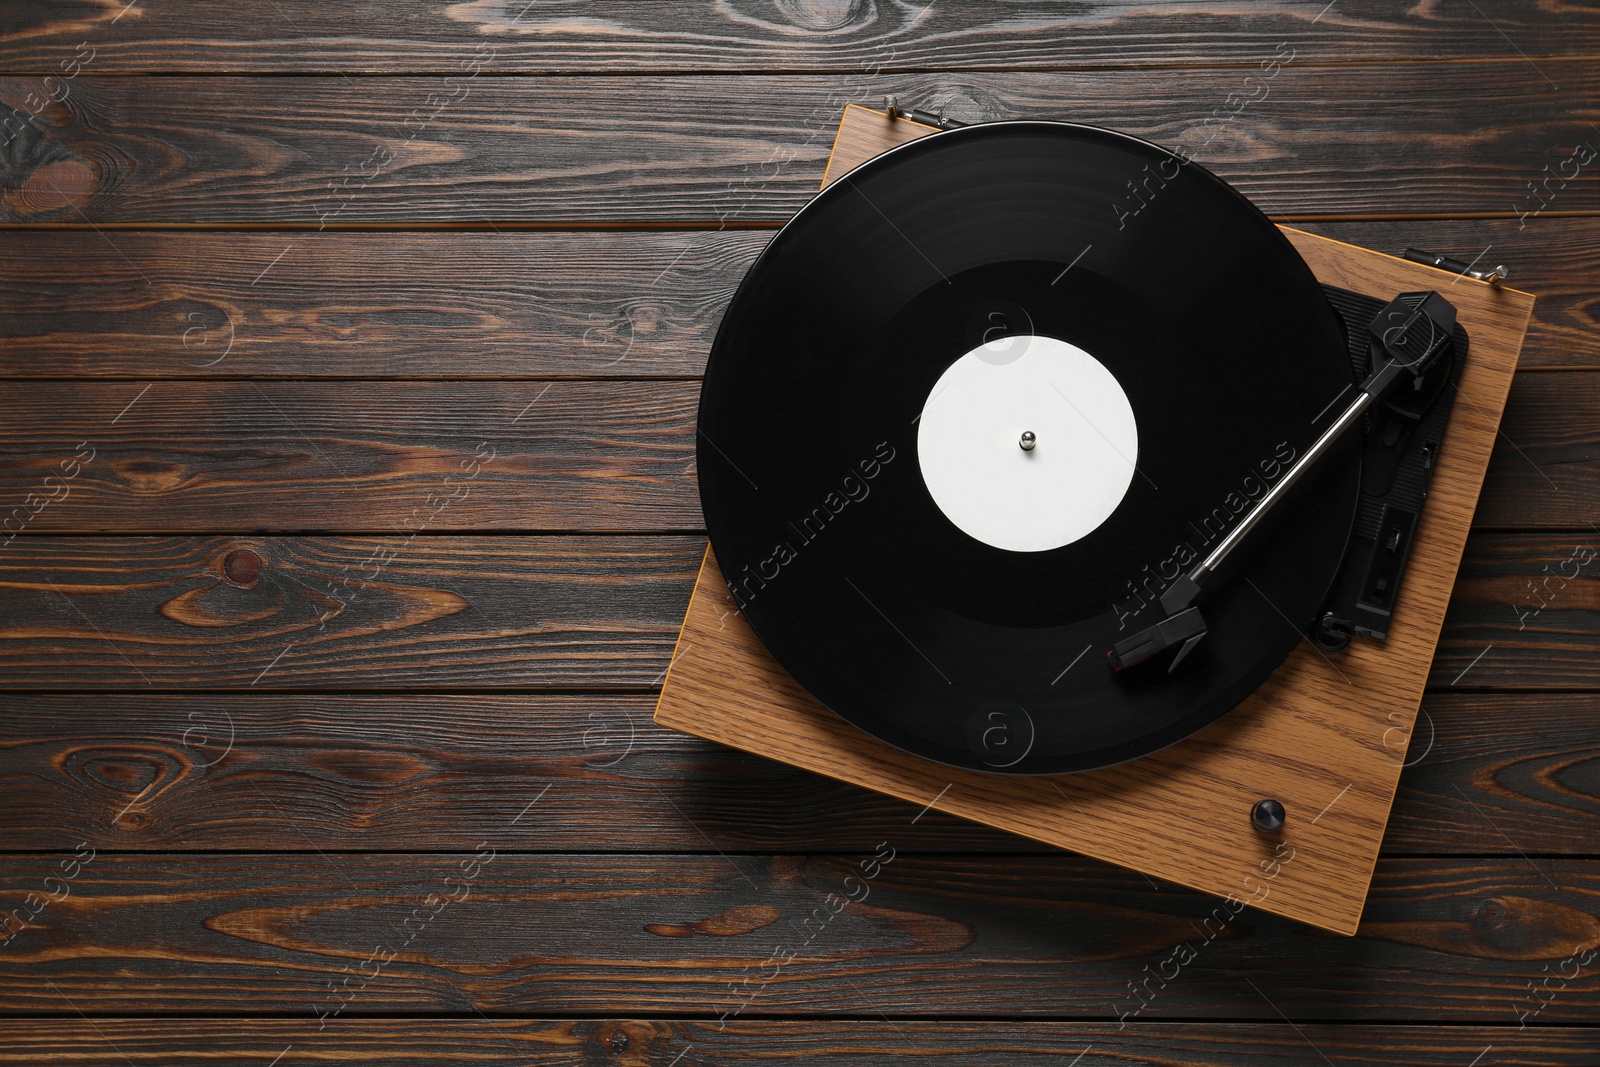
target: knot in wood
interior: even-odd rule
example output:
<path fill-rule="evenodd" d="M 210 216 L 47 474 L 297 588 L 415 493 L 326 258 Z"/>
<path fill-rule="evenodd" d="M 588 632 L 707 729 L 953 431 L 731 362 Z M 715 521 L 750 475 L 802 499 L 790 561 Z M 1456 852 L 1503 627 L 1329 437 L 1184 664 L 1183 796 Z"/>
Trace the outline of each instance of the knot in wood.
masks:
<path fill-rule="evenodd" d="M 261 558 L 249 549 L 235 549 L 227 554 L 223 561 L 223 574 L 230 582 L 240 585 L 249 585 L 256 580 L 263 566 Z"/>

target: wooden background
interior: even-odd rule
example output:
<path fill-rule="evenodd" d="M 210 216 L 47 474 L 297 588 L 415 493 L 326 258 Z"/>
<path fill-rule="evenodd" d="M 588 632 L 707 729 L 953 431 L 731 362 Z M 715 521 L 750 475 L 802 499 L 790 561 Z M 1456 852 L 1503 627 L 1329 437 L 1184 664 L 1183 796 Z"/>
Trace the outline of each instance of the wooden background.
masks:
<path fill-rule="evenodd" d="M 1600 336 L 1594 322 L 1600 263 L 1600 11 L 1531 1 L 1064 4 L 888 0 L 348 1 L 9 0 L 0 11 L 0 522 L 0 908 L 0 1064 L 709 1064 L 795 1057 L 823 1065 L 923 1058 L 948 1064 L 1592 1064 L 1600 1057 L 1600 527 Z M 817 188 L 840 110 L 891 93 L 963 118 L 1050 117 L 1098 122 L 1191 150 L 1284 222 L 1390 252 L 1408 245 L 1511 265 L 1514 283 L 1540 297 L 1359 937 L 1341 940 L 1254 912 L 1207 928 L 1211 899 L 653 727 L 649 716 L 704 545 L 693 471 L 696 379 L 730 291 L 775 227 Z M 837 903 L 889 849 L 864 901 Z"/>

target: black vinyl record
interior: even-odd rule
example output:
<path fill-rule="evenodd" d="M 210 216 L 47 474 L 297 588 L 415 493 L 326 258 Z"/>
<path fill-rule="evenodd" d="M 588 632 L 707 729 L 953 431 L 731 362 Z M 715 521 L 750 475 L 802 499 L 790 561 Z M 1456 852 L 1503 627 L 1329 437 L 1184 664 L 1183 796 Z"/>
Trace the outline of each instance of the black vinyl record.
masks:
<path fill-rule="evenodd" d="M 778 233 L 743 281 L 722 322 L 707 368 L 699 413 L 698 472 L 709 535 L 722 571 L 751 626 L 781 664 L 828 707 L 856 726 L 909 752 L 962 768 L 1040 775 L 1090 769 L 1145 755 L 1205 727 L 1259 686 L 1286 659 L 1323 600 L 1341 559 L 1358 495 L 1359 444 L 1348 434 L 1221 567 L 1200 601 L 1211 631 L 1174 673 L 1154 664 L 1114 673 L 1105 659 L 1111 644 L 1160 619 L 1159 591 L 1194 563 L 1326 427 L 1353 382 L 1342 326 L 1304 262 L 1270 221 L 1222 180 L 1160 147 L 1100 128 L 1048 122 L 1006 122 L 956 129 L 902 145 L 835 181 Z M 1048 353 L 1088 353 L 1084 392 L 1046 377 L 1038 391 L 1091 452 L 1097 433 L 1128 465 L 1099 519 L 1089 503 L 1038 493 L 968 507 L 959 526 L 929 484 L 946 476 L 933 457 L 949 442 L 918 424 L 950 385 L 964 405 L 988 402 L 956 380 L 973 356 L 1001 364 L 1021 350 L 1033 368 Z M 1035 514 L 1088 526 L 1025 549 Z M 1036 456 L 1067 478 L 1099 478 L 1088 464 L 1063 461 L 1041 432 Z M 1107 431 L 1125 405 L 1133 422 L 1120 446 Z M 1087 388 L 1108 375 L 1116 404 Z"/>

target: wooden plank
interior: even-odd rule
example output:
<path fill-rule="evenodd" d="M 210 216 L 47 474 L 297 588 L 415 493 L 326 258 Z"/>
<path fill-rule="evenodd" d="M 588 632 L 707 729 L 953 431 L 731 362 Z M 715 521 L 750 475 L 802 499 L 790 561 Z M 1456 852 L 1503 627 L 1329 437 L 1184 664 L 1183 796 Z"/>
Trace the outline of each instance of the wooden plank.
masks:
<path fill-rule="evenodd" d="M 698 531 L 703 525 L 694 475 L 697 381 L 369 382 L 345 385 L 314 381 L 154 381 L 131 382 L 23 381 L 0 390 L 0 505 L 4 530 L 217 533 L 240 529 L 265 532 L 325 529 L 389 532 L 467 530 Z M 1600 522 L 1600 460 L 1592 429 L 1600 419 L 1600 376 L 1584 371 L 1522 372 L 1516 379 L 1474 523 L 1480 528 L 1587 528 Z M 1461 401 L 1455 417 L 1472 416 L 1471 401 Z M 74 478 L 46 484 L 76 467 Z"/>
<path fill-rule="evenodd" d="M 1524 854 L 1557 853 L 1600 855 L 1600 735 L 1594 725 L 1600 702 L 1594 695 L 1468 694 L 1438 691 L 1428 694 L 1407 755 L 1407 764 L 1384 841 L 1385 854 L 1519 851 Z"/>
<path fill-rule="evenodd" d="M 702 851 L 708 836 L 724 849 L 767 851 L 867 851 L 891 835 L 902 852 L 1045 852 L 1043 845 L 935 811 L 916 820 L 916 806 L 654 725 L 650 695 L 409 694 L 15 694 L 0 697 L 0 791 L 7 797 L 3 851 L 69 850 L 82 840 L 104 850 L 438 850 L 458 847 L 461 833 L 500 831 L 504 847 L 521 850 Z M 1427 696 L 1384 841 L 1383 854 L 1600 855 L 1600 739 L 1593 727 L 1594 696 L 1436 693 Z M 534 818 L 503 831 L 503 815 L 552 783 Z"/>
<path fill-rule="evenodd" d="M 5 530 L 51 531 L 204 532 L 327 529 L 382 532 L 466 530 L 696 530 L 702 523 L 692 470 L 698 382 L 331 383 L 246 381 L 134 383 L 24 382 L 0 390 L 0 502 L 24 509 Z"/>
<path fill-rule="evenodd" d="M 32 378 L 319 378 L 686 377 L 700 375 L 725 303 L 771 233 L 727 230 L 702 232 L 474 233 L 189 233 L 0 232 L 0 286 L 7 292 L 7 314 L 0 321 L 0 376 Z"/>
<path fill-rule="evenodd" d="M 19 538 L 0 552 L 0 584 L 8 604 L 0 629 L 0 669 L 9 687 L 393 687 L 510 686 L 651 688 L 664 670 L 703 543 L 698 538 L 546 537 L 318 537 L 275 539 L 241 536 L 221 538 Z"/>
<path fill-rule="evenodd" d="M 1599 609 L 1594 580 L 1600 573 L 1600 536 L 1588 528 L 1565 537 L 1520 535 L 1480 536 L 1469 542 L 1446 623 L 1445 636 L 1433 662 L 1430 683 L 1443 687 L 1503 687 L 1513 677 L 1519 686 L 1552 689 L 1592 685 L 1600 676 L 1600 627 L 1595 624 Z"/>
<path fill-rule="evenodd" d="M 1420 54 L 1442 58 L 1592 57 L 1600 53 L 1600 27 L 1587 9 L 1555 11 L 1529 0 L 1496 3 L 1491 21 L 1467 3 L 1447 2 L 1428 11 L 1398 10 L 1380 0 L 1344 0 L 1330 12 L 1311 0 L 1240 16 L 1226 6 L 1207 7 L 1174 1 L 1080 11 L 1046 7 L 999 11 L 986 5 L 722 4 L 701 0 L 692 4 L 638 3 L 575 16 L 560 6 L 438 0 L 410 5 L 402 21 L 377 0 L 360 0 L 331 7 L 309 0 L 250 1 L 227 8 L 158 6 L 121 16 L 117 6 L 63 9 L 44 0 L 11 0 L 3 65 L 14 71 L 54 71 L 88 53 L 78 43 L 91 42 L 96 72 L 189 71 L 404 72 L 453 68 L 493 47 L 494 70 L 512 72 L 676 71 L 1080 68 L 1239 64 L 1250 66 L 1287 40 L 1307 62 L 1409 60 Z"/>
<path fill-rule="evenodd" d="M 41 77 L 0 81 L 0 96 L 13 110 L 57 94 L 10 137 L 8 177 L 0 191 L 0 222 L 325 225 L 450 223 L 479 225 L 644 222 L 769 222 L 788 218 L 814 193 L 844 103 L 878 103 L 886 93 L 947 108 L 956 118 L 1054 117 L 1095 123 L 1183 148 L 1278 216 L 1600 212 L 1600 184 L 1565 178 L 1596 133 L 1580 116 L 1550 108 L 1551 84 L 1531 63 L 1511 61 L 1371 66 L 1278 66 L 1270 83 L 1238 69 L 1206 69 L 1157 80 L 1142 72 L 660 77 L 652 80 L 645 102 L 637 79 L 612 77 L 259 78 L 107 77 L 85 72 L 56 91 Z M 1600 96 L 1600 66 L 1571 64 L 1560 69 L 1562 99 Z M 1550 178 L 1540 200 L 1525 187 Z"/>
<path fill-rule="evenodd" d="M 268 1062 L 278 1054 L 313 1056 L 342 1064 L 381 1064 L 385 1067 L 430 1067 L 459 1062 L 491 1067 L 553 1067 L 620 1062 L 668 1067 L 679 1056 L 683 1067 L 786 1059 L 826 1067 L 915 1060 L 919 1064 L 998 1067 L 1032 1067 L 1076 1061 L 1076 1067 L 1119 1067 L 1129 1063 L 1184 1067 L 1462 1067 L 1491 1048 L 1490 1064 L 1538 1064 L 1542 1067 L 1590 1067 L 1600 1055 L 1600 1032 L 1591 1027 L 1437 1026 L 1227 1023 L 1105 1024 L 1009 1020 L 1005 1023 L 922 1020 L 734 1020 L 723 1024 L 699 1019 L 422 1019 L 353 1017 L 319 1030 L 316 1020 L 250 1018 L 229 1020 L 138 1018 L 7 1020 L 9 1049 L 0 1049 L 0 1065 L 49 1063 L 56 1067 L 127 1067 L 121 1056 L 165 1064 Z"/>
<path fill-rule="evenodd" d="M 465 689 L 516 685 L 651 688 L 663 677 L 705 544 L 700 537 L 396 536 L 378 537 L 271 537 L 243 535 L 196 538 L 19 537 L 0 547 L 0 588 L 7 592 L 8 612 L 0 631 L 0 673 L 11 687 L 76 689 L 287 688 L 388 688 Z M 1432 683 L 1445 689 L 1600 689 L 1600 631 L 1587 581 L 1560 587 L 1551 575 L 1573 570 L 1573 548 L 1598 542 L 1569 534 L 1517 535 L 1482 533 L 1471 537 L 1433 669 Z M 236 548 L 252 552 L 263 562 L 259 578 L 245 587 L 222 581 L 218 570 Z M 1583 563 L 1586 579 L 1600 572 L 1600 562 Z"/>
<path fill-rule="evenodd" d="M 651 232 L 366 233 L 144 232 L 44 232 L 0 230 L 0 286 L 8 295 L 8 314 L 0 319 L 0 378 L 311 378 L 688 377 L 700 374 L 726 302 L 771 233 L 734 230 Z M 1480 255 L 1512 265 L 1515 286 L 1539 295 L 1519 367 L 1600 367 L 1600 332 L 1591 327 L 1593 294 L 1600 285 L 1600 218 L 1310 223 L 1316 233 L 1396 255 L 1410 245 L 1471 260 Z"/>
<path fill-rule="evenodd" d="M 1600 445 L 1600 375 L 1555 373 L 1522 374 L 1513 382 L 1492 464 L 1474 523 L 1481 526 L 1524 527 L 1529 511 L 1538 513 L 1541 525 L 1564 526 L 1584 530 L 1593 537 L 1600 527 Z"/>
<path fill-rule="evenodd" d="M 922 857 L 896 854 L 893 835 L 875 852 L 820 855 L 521 855 L 500 850 L 501 835 L 474 830 L 448 855 L 84 855 L 75 869 L 61 854 L 11 855 L 0 878 L 0 901 L 32 918 L 0 955 L 0 1011 L 38 1014 L 179 1012 L 200 1015 L 273 1013 L 365 1015 L 461 1012 L 607 1015 L 649 1008 L 663 1014 L 927 1016 L 984 1013 L 1016 1018 L 1305 1020 L 1442 1021 L 1515 1026 L 1524 1010 L 1535 1024 L 1592 1023 L 1600 1006 L 1600 985 L 1571 978 L 1569 959 L 1600 946 L 1600 861 L 1540 858 L 1390 860 L 1381 865 L 1361 937 L 1335 940 L 1287 920 L 1253 913 L 1234 916 L 1219 901 L 1071 856 Z M 502 812 L 507 834 L 524 804 Z M 1533 998 L 1541 978 L 1550 978 L 1549 996 Z"/>

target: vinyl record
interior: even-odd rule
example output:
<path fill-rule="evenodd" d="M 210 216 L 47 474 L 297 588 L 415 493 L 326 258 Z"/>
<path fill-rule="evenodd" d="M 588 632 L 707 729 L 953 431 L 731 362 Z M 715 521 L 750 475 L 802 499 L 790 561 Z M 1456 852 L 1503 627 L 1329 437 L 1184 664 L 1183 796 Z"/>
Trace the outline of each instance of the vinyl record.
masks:
<path fill-rule="evenodd" d="M 707 367 L 699 414 L 698 467 L 704 512 L 718 562 L 745 616 L 777 660 L 824 704 L 856 726 L 903 749 L 953 766 L 1009 773 L 1064 773 L 1117 763 L 1161 748 L 1214 721 L 1263 682 L 1303 636 L 1338 567 L 1356 503 L 1359 443 L 1348 436 L 1224 563 L 1201 600 L 1211 631 L 1179 669 L 1110 670 L 1109 646 L 1161 617 L 1158 593 L 1216 542 L 1326 427 L 1353 381 L 1342 326 L 1305 264 L 1275 227 L 1239 193 L 1200 167 L 1147 142 L 1090 126 L 1010 121 L 933 134 L 884 154 L 833 183 L 781 230 L 746 276 L 724 318 Z"/>

